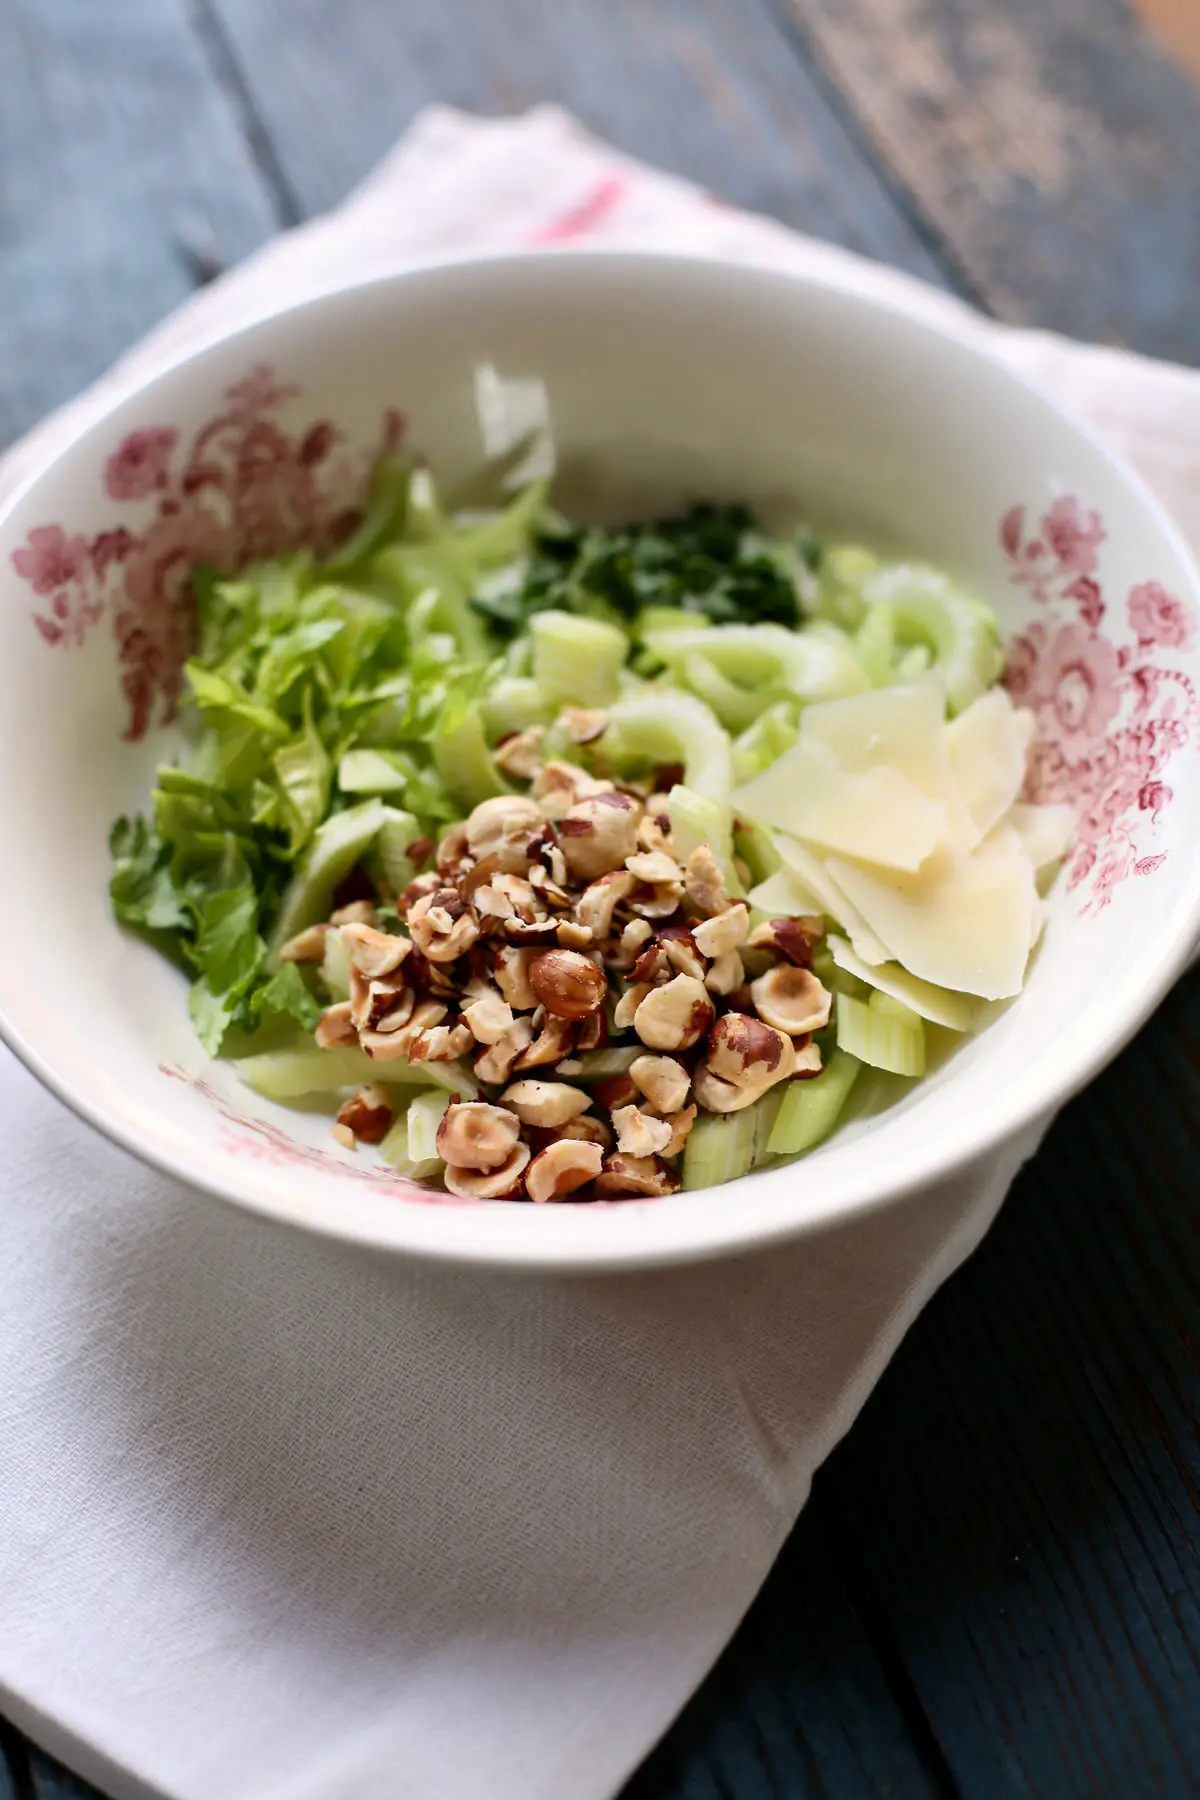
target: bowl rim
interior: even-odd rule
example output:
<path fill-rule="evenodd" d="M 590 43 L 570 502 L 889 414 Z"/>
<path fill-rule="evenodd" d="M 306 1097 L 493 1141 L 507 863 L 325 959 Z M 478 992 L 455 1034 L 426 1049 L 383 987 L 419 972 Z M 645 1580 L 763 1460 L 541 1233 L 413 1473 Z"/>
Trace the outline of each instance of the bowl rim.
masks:
<path fill-rule="evenodd" d="M 549 1274 L 596 1274 L 683 1265 L 743 1255 L 854 1223 L 976 1166 L 1048 1121 L 1107 1065 L 1139 1030 L 1188 966 L 1200 936 L 1200 862 L 1181 881 L 1169 925 L 1158 935 L 1155 965 L 1134 992 L 1121 993 L 1106 1030 L 1059 1072 L 1049 1098 L 1017 1095 L 974 1129 L 881 1173 L 858 1192 L 797 1214 L 783 1206 L 776 1217 L 694 1217 L 703 1228 L 688 1230 L 686 1208 L 676 1212 L 671 1201 L 625 1202 L 603 1212 L 607 1223 L 653 1221 L 671 1207 L 672 1230 L 636 1238 L 617 1229 L 587 1243 L 555 1230 L 537 1238 L 466 1231 L 404 1231 L 405 1220 L 464 1217 L 462 1210 L 403 1203 L 364 1222 L 290 1202 L 281 1190 L 238 1180 L 239 1164 L 196 1170 L 184 1155 L 145 1137 L 134 1120 L 112 1112 L 68 1081 L 7 1015 L 0 992 L 0 1038 L 50 1092 L 109 1141 L 165 1175 L 279 1226 L 289 1226 L 320 1238 L 441 1264 Z M 802 271 L 684 251 L 595 248 L 436 257 L 342 281 L 213 330 L 157 361 L 135 385 L 86 405 L 66 439 L 46 448 L 0 505 L 2 529 L 44 479 L 125 407 L 191 365 L 268 327 L 354 295 L 530 265 L 543 271 L 621 266 L 634 274 L 684 268 L 714 276 L 736 272 L 740 279 L 769 287 L 838 295 L 862 310 L 926 339 L 1019 390 L 1081 438 L 1118 478 L 1171 549 L 1188 580 L 1192 602 L 1200 611 L 1200 568 L 1180 528 L 1145 480 L 1092 426 L 989 348 L 891 297 L 865 292 L 842 270 Z M 543 1220 L 596 1218 L 596 1208 L 532 1208 Z M 513 1208 L 482 1205 L 468 1214 L 473 1223 L 512 1214 Z M 741 1178 L 758 1186 L 785 1176 L 792 1163 Z"/>

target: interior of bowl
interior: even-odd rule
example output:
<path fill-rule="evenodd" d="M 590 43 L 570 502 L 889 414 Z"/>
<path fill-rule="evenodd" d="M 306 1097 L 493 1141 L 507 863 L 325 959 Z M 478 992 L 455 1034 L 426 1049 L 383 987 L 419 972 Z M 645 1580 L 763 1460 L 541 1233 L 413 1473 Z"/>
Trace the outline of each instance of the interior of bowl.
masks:
<path fill-rule="evenodd" d="M 1178 969 L 1199 923 L 1195 574 L 1178 536 L 1136 480 L 1074 423 L 988 360 L 872 302 L 790 278 L 665 258 L 564 256 L 497 261 L 404 275 L 332 295 L 221 341 L 159 376 L 28 483 L 0 519 L 3 786 L 0 790 L 0 1011 L 9 1040 L 60 1094 L 106 1132 L 185 1179 L 282 1219 L 371 1244 L 473 1260 L 564 1267 L 622 1266 L 700 1256 L 809 1229 L 933 1180 L 1051 1108 L 1117 1049 Z M 590 1206 L 475 1205 L 428 1192 L 331 1142 L 327 1117 L 271 1106 L 199 1050 L 187 1016 L 184 977 L 114 925 L 107 906 L 107 832 L 114 817 L 145 806 L 153 766 L 170 748 L 189 633 L 189 569 L 335 538 L 380 447 L 403 442 L 450 491 L 468 495 L 488 461 L 531 428 L 552 451 L 562 504 L 619 517 L 699 498 L 744 499 L 771 517 L 803 518 L 933 562 L 967 583 L 999 613 L 1008 642 L 1010 690 L 1038 717 L 1030 796 L 1077 806 L 1076 846 L 1053 891 L 1051 919 L 1022 998 L 887 1113 L 851 1124 L 806 1159 L 704 1193 Z"/>

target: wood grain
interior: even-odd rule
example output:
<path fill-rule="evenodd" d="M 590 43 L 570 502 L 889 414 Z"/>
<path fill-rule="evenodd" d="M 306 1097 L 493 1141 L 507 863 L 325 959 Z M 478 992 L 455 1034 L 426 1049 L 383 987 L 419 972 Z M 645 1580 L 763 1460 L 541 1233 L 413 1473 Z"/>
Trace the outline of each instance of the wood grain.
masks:
<path fill-rule="evenodd" d="M 51 406 L 75 392 L 193 288 L 197 248 L 227 262 L 244 254 L 274 230 L 278 213 L 269 188 L 255 166 L 230 103 L 215 83 L 179 0 L 3 0 L 0 20 L 0 446 L 14 438 Z"/>
<path fill-rule="evenodd" d="M 980 1252 L 923 1316 L 848 1440 L 817 1480 L 846 1579 L 869 1590 L 962 1792 L 970 1800 L 1095 1800 L 1104 1795 L 1169 1800 L 1193 1794 L 1200 1764 L 1200 1288 L 1200 1067 L 1187 1053 L 1200 1044 L 1200 977 L 1190 977 L 1120 1061 L 1059 1119 Z"/>
<path fill-rule="evenodd" d="M 1187 361 L 1200 360 L 1200 311 L 1194 302 L 1200 270 L 1200 211 L 1194 202 L 1200 157 L 1200 92 L 1132 13 L 1127 0 L 812 0 L 775 0 L 811 48 L 887 167 L 894 171 L 960 276 L 1002 316 Z"/>
<path fill-rule="evenodd" d="M 943 282 L 945 271 L 830 104 L 764 0 L 533 0 L 440 0 L 435 8 L 416 0 L 381 6 L 373 0 L 203 0 L 227 37 L 232 57 L 289 183 L 306 212 L 328 208 L 381 156 L 420 107 L 435 99 L 490 113 L 518 111 L 546 99 L 560 102 L 619 147 L 698 181 L 731 202 L 757 209 Z"/>
<path fill-rule="evenodd" d="M 837 1572 L 829 1536 L 815 1509 L 804 1514 L 739 1632 L 666 1738 L 626 1789 L 621 1800 L 772 1800 L 943 1800 L 947 1793 L 935 1758 L 930 1763 L 916 1744 Z"/>

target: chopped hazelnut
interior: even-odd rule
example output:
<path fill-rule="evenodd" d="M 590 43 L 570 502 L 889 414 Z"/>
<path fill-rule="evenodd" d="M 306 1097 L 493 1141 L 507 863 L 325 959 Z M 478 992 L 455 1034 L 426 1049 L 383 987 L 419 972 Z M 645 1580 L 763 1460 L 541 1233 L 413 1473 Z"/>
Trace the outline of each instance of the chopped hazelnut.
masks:
<path fill-rule="evenodd" d="M 380 1029 L 395 1030 L 406 1024 L 413 1008 L 415 998 L 411 989 L 406 987 L 403 974 L 398 972 L 370 981 L 353 967 L 350 974 L 350 1002 L 353 1021 L 359 1031 Z"/>
<path fill-rule="evenodd" d="M 305 963 L 319 963 L 325 954 L 326 936 L 330 928 L 327 924 L 316 924 L 299 933 L 283 945 L 279 952 L 279 958 L 282 962 Z"/>
<path fill-rule="evenodd" d="M 705 1053 L 705 1065 L 711 1074 L 740 1088 L 762 1091 L 792 1075 L 795 1065 L 795 1051 L 789 1036 L 749 1014 L 733 1012 L 725 1014 L 716 1023 L 709 1036 Z M 697 1094 L 703 1101 L 696 1072 Z"/>
<path fill-rule="evenodd" d="M 822 1029 L 828 1024 L 833 998 L 812 971 L 786 962 L 781 962 L 751 983 L 750 990 L 754 1005 L 760 1017 L 769 1024 L 794 1037 Z"/>
<path fill-rule="evenodd" d="M 328 924 L 337 927 L 354 924 L 376 925 L 378 916 L 373 901 L 366 899 L 359 899 L 350 902 L 332 912 Z"/>
<path fill-rule="evenodd" d="M 501 1097 L 501 1104 L 514 1112 L 523 1124 L 541 1127 L 558 1127 L 589 1109 L 592 1103 L 591 1096 L 581 1089 L 565 1083 L 534 1080 L 521 1080 L 508 1087 Z"/>
<path fill-rule="evenodd" d="M 575 1036 L 578 1029 L 577 1023 L 546 1014 L 532 1043 L 520 1054 L 514 1066 L 520 1070 L 549 1065 L 557 1065 L 575 1048 Z"/>
<path fill-rule="evenodd" d="M 554 821 L 561 820 L 578 801 L 594 795 L 612 790 L 613 784 L 609 781 L 593 778 L 576 765 L 559 761 L 549 761 L 543 765 L 534 778 L 530 797 L 538 803 L 546 817 Z"/>
<path fill-rule="evenodd" d="M 690 1083 L 689 1071 L 674 1058 L 662 1055 L 640 1055 L 631 1065 L 629 1075 L 656 1112 L 670 1114 L 682 1109 L 687 1099 Z"/>
<path fill-rule="evenodd" d="M 626 857 L 625 866 L 637 881 L 656 886 L 665 883 L 680 884 L 683 880 L 684 872 L 673 856 L 661 850 L 635 853 Z"/>
<path fill-rule="evenodd" d="M 653 934 L 653 928 L 648 920 L 639 917 L 631 920 L 623 929 L 615 952 L 609 954 L 607 960 L 614 969 L 623 970 L 630 967 L 643 947 Z"/>
<path fill-rule="evenodd" d="M 624 1106 L 636 1103 L 639 1096 L 639 1090 L 630 1073 L 620 1073 L 596 1079 L 590 1086 L 596 1103 L 611 1113 Z"/>
<path fill-rule="evenodd" d="M 569 1120 L 557 1129 L 561 1138 L 588 1142 L 606 1148 L 610 1146 L 612 1141 L 612 1133 L 608 1126 L 601 1120 L 585 1113 Z"/>
<path fill-rule="evenodd" d="M 593 933 L 590 927 L 569 919 L 558 920 L 556 929 L 558 945 L 566 949 L 584 949 L 593 943 Z"/>
<path fill-rule="evenodd" d="M 754 928 L 747 941 L 747 948 L 758 950 L 768 950 L 799 967 L 806 968 L 811 966 L 812 949 L 822 936 L 822 923 L 818 918 L 804 917 L 779 917 L 763 922 Z"/>
<path fill-rule="evenodd" d="M 394 1114 L 391 1100 L 386 1090 L 377 1083 L 368 1083 L 358 1089 L 354 1095 L 342 1105 L 337 1115 L 337 1123 L 349 1129 L 355 1139 L 372 1144 L 381 1142 L 390 1128 Z"/>
<path fill-rule="evenodd" d="M 350 1001 L 336 1003 L 325 1011 L 315 1029 L 315 1040 L 319 1047 L 326 1049 L 351 1045 L 357 1042 L 357 1032 L 353 1021 Z"/>
<path fill-rule="evenodd" d="M 607 983 L 603 972 L 590 958 L 578 951 L 556 948 L 536 955 L 529 966 L 529 982 L 540 1004 L 557 1017 L 570 1020 L 581 1020 L 603 1003 L 607 990 Z"/>
<path fill-rule="evenodd" d="M 671 1127 L 666 1121 L 654 1118 L 641 1111 L 637 1106 L 630 1105 L 613 1112 L 613 1125 L 617 1132 L 617 1148 L 622 1154 L 645 1158 L 663 1152 L 671 1137 Z"/>
<path fill-rule="evenodd" d="M 448 880 L 455 879 L 461 871 L 463 864 L 469 857 L 466 822 L 459 822 L 449 828 L 437 846 L 436 871 Z"/>
<path fill-rule="evenodd" d="M 409 911 L 407 921 L 413 942 L 430 962 L 451 962 L 469 950 L 479 937 L 479 926 L 473 910 L 467 907 L 454 889 L 442 888 L 418 900 Z"/>
<path fill-rule="evenodd" d="M 599 709 L 588 709 L 567 705 L 560 713 L 557 722 L 571 742 L 580 746 L 595 742 L 602 737 L 608 726 L 608 713 Z"/>
<path fill-rule="evenodd" d="M 669 1116 L 668 1121 L 671 1128 L 671 1136 L 662 1153 L 669 1158 L 677 1156 L 683 1149 L 697 1116 L 697 1106 L 693 1103 L 682 1110 Z"/>
<path fill-rule="evenodd" d="M 506 946 L 496 951 L 493 967 L 495 978 L 504 999 L 515 1011 L 532 1010 L 539 1002 L 530 980 L 530 969 L 536 953 L 533 949 Z"/>
<path fill-rule="evenodd" d="M 519 780 L 533 781 L 541 764 L 541 750 L 545 735 L 545 727 L 533 726 L 522 731 L 509 733 L 498 743 L 493 753 L 495 763 L 506 773 Z"/>
<path fill-rule="evenodd" d="M 496 854 L 501 869 L 510 873 L 524 872 L 530 863 L 529 838 L 545 824 L 545 815 L 534 799 L 520 795 L 499 795 L 482 802 L 473 809 L 466 822 L 466 841 L 470 854 L 478 860 Z"/>
<path fill-rule="evenodd" d="M 600 1174 L 604 1153 L 599 1145 L 591 1142 L 564 1138 L 542 1150 L 531 1162 L 526 1173 L 526 1191 L 531 1201 L 538 1204 L 553 1201 L 579 1189 Z"/>
<path fill-rule="evenodd" d="M 474 1070 L 479 1080 L 491 1084 L 498 1085 L 507 1079 L 518 1059 L 534 1043 L 535 1033 L 531 1018 L 520 1015 L 503 1035 L 474 1059 Z"/>
<path fill-rule="evenodd" d="M 636 1012 L 645 999 L 652 990 L 651 984 L 646 982 L 636 982 L 625 990 L 616 1003 L 613 1016 L 614 1029 L 621 1032 L 634 1024 Z"/>
<path fill-rule="evenodd" d="M 586 887 L 576 904 L 575 913 L 580 924 L 590 929 L 596 939 L 606 938 L 612 929 L 616 906 L 631 894 L 635 885 L 633 877 L 622 868 L 603 875 Z"/>
<path fill-rule="evenodd" d="M 409 912 L 417 901 L 439 890 L 444 884 L 442 877 L 435 869 L 417 877 L 405 887 L 397 898 L 396 905 L 397 913 L 401 919 L 406 919 Z"/>
<path fill-rule="evenodd" d="M 591 881 L 622 866 L 635 848 L 640 807 L 634 799 L 613 789 L 580 800 L 570 807 L 560 825 L 560 845 L 569 869 L 576 879 Z"/>
<path fill-rule="evenodd" d="M 338 1121 L 331 1126 L 331 1134 L 342 1147 L 351 1150 L 355 1149 L 357 1141 L 353 1132 L 347 1125 Z"/>
<path fill-rule="evenodd" d="M 599 1196 L 638 1195 L 649 1197 L 666 1196 L 679 1188 L 679 1178 L 669 1165 L 657 1157 L 640 1158 L 615 1152 L 605 1157 L 602 1172 L 596 1179 L 596 1191 Z"/>
<path fill-rule="evenodd" d="M 519 1141 L 520 1121 L 511 1111 L 485 1102 L 455 1102 L 447 1107 L 438 1129 L 436 1141 L 437 1151 L 445 1163 L 460 1167 L 481 1170 L 491 1170 L 504 1164 Z"/>
<path fill-rule="evenodd" d="M 707 967 L 697 948 L 693 935 L 681 927 L 670 926 L 663 931 L 660 938 L 669 966 L 677 973 L 689 975 L 702 982 L 706 979 Z"/>
<path fill-rule="evenodd" d="M 443 1178 L 447 1190 L 459 1197 L 467 1199 L 503 1199 L 513 1197 L 519 1193 L 524 1173 L 529 1163 L 531 1154 L 529 1146 L 523 1143 L 517 1143 L 504 1163 L 492 1170 L 483 1171 L 447 1164 Z"/>
<path fill-rule="evenodd" d="M 523 947 L 548 947 L 557 943 L 557 922 L 550 918 L 527 920 L 518 917 L 504 921 L 503 936 L 508 943 Z"/>
<path fill-rule="evenodd" d="M 463 1010 L 463 1017 L 477 1041 L 487 1045 L 495 1045 L 511 1027 L 514 1021 L 514 1015 L 511 1008 L 498 993 L 490 992 L 480 996 Z"/>
<path fill-rule="evenodd" d="M 448 1012 L 446 1005 L 438 1001 L 425 999 L 416 1004 L 406 1022 L 397 1029 L 386 1030 L 381 1028 L 363 1030 L 360 1034 L 360 1044 L 377 1062 L 407 1059 L 414 1041 L 422 1034 L 441 1024 Z M 380 1024 L 386 1026 L 389 1022 L 386 1017 Z"/>
<path fill-rule="evenodd" d="M 408 1049 L 409 1060 L 413 1063 L 445 1061 L 453 1061 L 474 1047 L 474 1040 L 469 1027 L 460 1021 L 452 1025 L 439 1025 L 419 1032 L 413 1036 Z"/>
<path fill-rule="evenodd" d="M 369 980 L 383 977 L 398 969 L 413 947 L 409 938 L 398 935 L 389 935 L 364 924 L 349 924 L 340 929 L 341 940 L 349 955 L 352 967 Z"/>
<path fill-rule="evenodd" d="M 808 1079 L 822 1072 L 822 1059 L 819 1045 L 813 1040 L 802 1046 L 797 1046 L 795 1067 L 793 1073 L 793 1079 Z"/>
<path fill-rule="evenodd" d="M 684 881 L 685 896 L 695 910 L 704 917 L 710 917 L 721 912 L 727 904 L 724 876 L 709 846 L 701 843 L 689 856 Z"/>
<path fill-rule="evenodd" d="M 692 935 L 699 951 L 707 957 L 716 959 L 740 947 L 746 940 L 749 930 L 749 912 L 744 902 L 737 901 L 720 913 L 698 922 L 692 929 Z"/>
<path fill-rule="evenodd" d="M 705 986 L 709 992 L 719 997 L 729 997 L 743 986 L 745 978 L 744 964 L 737 950 L 730 950 L 715 958 L 705 977 Z"/>
<path fill-rule="evenodd" d="M 715 1010 L 703 983 L 688 975 L 678 975 L 664 985 L 652 988 L 637 1007 L 632 1024 L 638 1036 L 651 1049 L 666 1051 L 685 1049 L 698 1042 L 712 1026 Z"/>

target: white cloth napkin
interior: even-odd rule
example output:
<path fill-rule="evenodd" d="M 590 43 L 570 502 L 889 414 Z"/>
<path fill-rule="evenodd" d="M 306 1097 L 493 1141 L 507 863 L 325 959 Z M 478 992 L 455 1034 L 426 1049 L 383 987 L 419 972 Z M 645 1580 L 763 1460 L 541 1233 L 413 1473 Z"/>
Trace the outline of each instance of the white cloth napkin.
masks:
<path fill-rule="evenodd" d="M 615 1793 L 699 1681 L 752 1599 L 805 1499 L 813 1471 L 845 1431 L 919 1308 L 981 1240 L 1036 1132 L 977 1170 L 874 1218 L 736 1266 L 587 1281 L 524 1280 L 389 1264 L 271 1228 L 166 1181 L 91 1134 L 6 1056 L 0 1064 L 0 1370 L 0 1711 L 119 1800 L 600 1800 Z M 336 214 L 286 236 L 182 308 L 90 394 L 42 427 L 0 467 L 0 489 L 122 387 L 185 344 L 328 283 L 418 260 L 535 245 L 654 246 L 824 271 L 978 337 L 1095 420 L 1143 470 L 1186 527 L 1200 477 L 1200 379 L 1192 373 L 993 325 L 915 281 L 718 206 L 696 189 L 619 157 L 553 108 L 507 122 L 480 122 L 440 108 L 423 115 L 390 157 Z"/>

